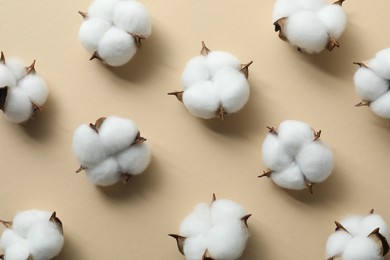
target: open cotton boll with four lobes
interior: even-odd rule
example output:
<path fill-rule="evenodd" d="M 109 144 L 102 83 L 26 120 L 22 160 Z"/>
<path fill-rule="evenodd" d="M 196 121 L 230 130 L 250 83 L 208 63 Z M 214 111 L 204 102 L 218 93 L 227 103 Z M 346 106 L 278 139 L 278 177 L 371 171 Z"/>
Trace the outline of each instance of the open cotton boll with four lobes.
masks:
<path fill-rule="evenodd" d="M 385 255 L 389 252 L 389 247 L 388 241 L 389 235 L 389 231 L 387 225 L 382 217 L 378 214 L 374 214 L 374 210 L 371 210 L 369 216 L 364 216 L 354 215 L 348 216 L 338 223 L 336 220 L 336 227 L 335 232 L 330 235 L 326 244 L 326 255 L 325 259 L 330 260 L 383 260 Z"/>
<path fill-rule="evenodd" d="M 176 239 L 179 251 L 189 260 L 231 260 L 238 259 L 242 254 L 246 246 L 249 235 L 247 221 L 251 214 L 247 214 L 245 209 L 240 205 L 230 200 L 224 199 L 217 199 L 214 194 L 212 204 L 202 203 L 198 204 L 193 210 L 182 222 L 179 230 L 179 234 L 169 234 Z"/>
<path fill-rule="evenodd" d="M 1 220 L 0 222 L 6 226 L 6 228 L 2 234 L 0 241 L 0 245 L 4 253 L 0 258 L 6 260 L 48 260 L 53 258 L 59 254 L 62 248 L 64 243 L 63 228 L 62 223 L 56 215 L 56 212 L 52 212 L 36 210 L 28 210 L 17 213 L 12 221 L 5 221 Z"/>
<path fill-rule="evenodd" d="M 384 118 L 390 118 L 390 93 L 389 89 L 390 83 L 390 48 L 381 50 L 377 53 L 374 58 L 366 62 L 356 62 L 354 63 L 360 66 L 354 75 L 354 82 L 356 93 L 363 100 L 355 106 L 359 107 L 364 106 L 369 106 L 372 111 L 377 115 Z"/>
<path fill-rule="evenodd" d="M 190 60 L 187 64 L 182 75 L 182 80 L 183 91 L 179 91 L 168 93 L 170 95 L 175 95 L 179 101 L 181 101 L 191 114 L 204 119 L 208 119 L 218 117 L 223 120 L 227 114 L 235 113 L 242 109 L 247 102 L 250 94 L 249 84 L 247 80 L 248 76 L 248 68 L 252 62 L 245 64 L 241 64 L 239 60 L 230 53 L 219 51 L 210 51 L 202 41 L 202 46 L 201 55 Z"/>
<path fill-rule="evenodd" d="M 48 96 L 48 89 L 46 83 L 40 76 L 36 74 L 35 65 L 35 60 L 30 66 L 26 67 L 20 59 L 14 58 L 6 59 L 2 51 L 1 53 L 0 62 L 0 108 L 4 113 L 6 119 L 14 123 L 23 123 L 31 119 L 33 119 L 37 112 L 41 110 Z"/>
<path fill-rule="evenodd" d="M 288 120 L 281 123 L 278 128 L 272 127 L 268 127 L 269 133 L 266 137 L 262 145 L 262 159 L 268 170 L 258 177 L 268 177 L 276 184 L 284 188 L 298 190 L 307 188 L 312 193 L 314 184 L 325 181 L 333 171 L 333 154 L 330 148 L 320 140 L 321 131 L 316 132 L 306 122 Z"/>
<path fill-rule="evenodd" d="M 142 4 L 135 0 L 94 0 L 90 6 L 87 12 L 78 12 L 83 16 L 84 20 L 79 31 L 79 39 L 84 48 L 92 54 L 91 60 L 96 58 L 111 66 L 120 66 L 125 64 L 130 61 L 137 51 L 141 46 L 141 41 L 147 38 L 151 35 L 151 18 L 149 12 Z"/>
<path fill-rule="evenodd" d="M 326 0 L 276 0 L 272 17 L 276 32 L 279 32 L 279 37 L 283 40 L 298 48 L 299 51 L 305 52 L 310 54 L 315 53 L 319 53 L 325 49 L 331 50 L 335 47 L 339 47 L 338 39 L 340 38 L 346 28 L 347 18 L 341 6 L 345 0 L 340 0 L 330 5 Z"/>
<path fill-rule="evenodd" d="M 151 151 L 149 146 L 145 141 L 147 140 L 139 135 L 140 133 L 133 121 L 115 116 L 101 117 L 93 124 L 86 124 L 82 125 L 75 130 L 73 137 L 73 150 L 81 166 L 77 171 L 78 172 L 85 170 L 89 180 L 94 184 L 102 186 L 107 186 L 115 184 L 121 180 L 125 185 L 132 176 L 141 174 L 148 166 L 151 160 Z"/>

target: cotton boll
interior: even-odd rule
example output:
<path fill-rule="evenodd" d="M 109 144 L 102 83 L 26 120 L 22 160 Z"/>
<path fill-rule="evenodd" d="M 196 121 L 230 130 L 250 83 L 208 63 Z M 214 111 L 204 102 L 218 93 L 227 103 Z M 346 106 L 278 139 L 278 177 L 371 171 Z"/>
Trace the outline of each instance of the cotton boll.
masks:
<path fill-rule="evenodd" d="M 359 236 L 361 237 L 357 237 L 350 241 L 350 242 L 345 249 L 342 255 L 342 259 L 345 260 L 382 260 L 383 258 L 380 253 L 380 249 L 376 243 L 371 239 L 367 237 L 363 236 Z"/>
<path fill-rule="evenodd" d="M 18 88 L 9 88 L 5 102 L 5 109 L 4 113 L 7 120 L 16 123 L 21 123 L 29 120 L 33 112 L 33 107 L 31 102 L 28 96 L 22 89 Z"/>
<path fill-rule="evenodd" d="M 328 4 L 325 0 L 292 0 L 294 1 L 301 6 L 304 10 L 317 11 L 324 7 Z"/>
<path fill-rule="evenodd" d="M 207 235 L 208 232 L 211 227 L 210 212 L 210 208 L 208 204 L 204 203 L 199 203 L 193 210 L 182 222 L 179 229 L 180 234 L 186 237 L 192 237 L 202 235 Z M 202 253 L 203 254 L 204 253 L 204 249 Z"/>
<path fill-rule="evenodd" d="M 194 237 L 190 237 L 185 240 L 183 250 L 187 260 L 202 260 L 202 257 L 205 252 L 207 248 L 207 241 L 205 237 L 203 236 L 198 236 Z"/>
<path fill-rule="evenodd" d="M 115 116 L 111 116 L 106 118 L 102 124 L 99 129 L 99 137 L 102 144 L 107 154 L 113 154 L 125 149 L 129 147 L 134 142 L 139 131 L 137 127 L 133 121 Z"/>
<path fill-rule="evenodd" d="M 4 256 L 4 260 L 26 260 L 30 255 L 29 248 L 27 244 L 28 243 L 16 243 L 18 244 L 13 244 L 7 248 L 7 249 Z"/>
<path fill-rule="evenodd" d="M 7 87 L 14 87 L 16 86 L 16 82 L 15 78 L 11 72 L 5 65 L 1 64 L 0 65 L 0 88 Z"/>
<path fill-rule="evenodd" d="M 285 169 L 290 166 L 293 162 L 293 158 L 285 152 L 281 143 L 277 135 L 271 133 L 266 136 L 266 137 L 262 145 L 262 159 L 264 163 L 268 168 L 273 170 L 276 171 L 281 171 Z"/>
<path fill-rule="evenodd" d="M 7 229 L 4 230 L 1 236 L 0 243 L 0 247 L 4 250 L 5 250 L 13 244 L 24 243 L 24 239 L 22 238 L 12 229 L 7 228 Z"/>
<path fill-rule="evenodd" d="M 93 129 L 87 125 L 82 125 L 75 130 L 73 137 L 73 152 L 75 153 L 77 158 L 81 165 L 87 167 L 97 163 L 104 159 L 106 155 L 98 135 Z"/>
<path fill-rule="evenodd" d="M 234 69 L 239 70 L 241 65 L 240 61 L 233 55 L 229 53 L 220 51 L 212 51 L 208 53 L 207 58 L 207 65 L 209 69 L 211 75 L 214 75 L 219 71 L 225 68 L 230 68 Z"/>
<path fill-rule="evenodd" d="M 347 24 L 347 18 L 341 6 L 336 4 L 330 4 L 332 5 L 327 5 L 322 8 L 317 14 L 319 19 L 324 23 L 330 36 L 331 36 L 336 39 L 337 39 L 341 36 L 345 29 Z"/>
<path fill-rule="evenodd" d="M 389 82 L 386 80 L 380 77 L 372 70 L 368 68 L 362 66 L 355 72 L 354 76 L 354 80 L 355 88 L 357 93 L 363 100 L 368 101 L 373 101 L 377 99 L 382 95 L 388 91 L 389 87 Z"/>
<path fill-rule="evenodd" d="M 138 143 L 140 144 L 135 144 L 130 147 L 117 155 L 117 159 L 119 163 L 120 169 L 122 173 L 134 175 L 138 175 L 145 171 L 145 169 L 149 166 L 151 159 L 151 149 L 147 143 Z"/>
<path fill-rule="evenodd" d="M 334 256 L 341 255 L 344 250 L 352 239 L 351 235 L 344 231 L 335 231 L 337 232 L 331 234 L 328 239 L 326 245 L 326 259 L 328 259 Z"/>
<path fill-rule="evenodd" d="M 298 165 L 294 164 L 292 164 L 292 165 L 284 170 L 280 171 L 273 171 L 273 172 L 270 176 L 271 179 L 278 185 L 284 188 L 298 190 L 306 188 L 306 184 L 304 178 L 304 177 Z"/>
<path fill-rule="evenodd" d="M 25 238 L 27 237 L 27 235 L 32 227 L 33 227 L 35 223 L 43 221 L 47 221 L 49 220 L 51 215 L 50 212 L 37 210 L 25 210 L 27 211 L 18 212 L 13 219 L 12 228 L 14 230 L 21 236 Z"/>
<path fill-rule="evenodd" d="M 19 81 L 18 86 L 20 88 L 24 90 L 27 94 L 29 97 L 31 102 L 37 106 L 41 106 L 45 103 L 48 96 L 49 91 L 47 86 L 44 80 L 39 76 L 35 74 L 30 74 L 25 77 Z"/>
<path fill-rule="evenodd" d="M 296 156 L 302 147 L 302 146 L 308 143 L 314 139 L 314 135 L 312 130 L 309 124 L 299 121 L 289 120 L 285 120 L 287 121 L 282 122 L 278 128 L 278 133 L 279 139 L 285 150 L 292 156 Z"/>
<path fill-rule="evenodd" d="M 242 221 L 241 220 L 241 218 L 248 214 L 246 213 L 245 209 L 242 206 L 237 203 L 230 200 L 224 199 L 220 199 L 213 202 L 210 209 L 211 211 L 211 220 L 214 225 L 220 224 L 225 221 L 229 221 L 233 219 Z"/>
<path fill-rule="evenodd" d="M 250 91 L 248 82 L 246 79 L 244 74 L 236 69 L 228 68 L 217 71 L 213 80 L 215 85 L 218 90 L 222 106 L 227 113 L 233 113 L 238 111 L 244 107 L 247 102 L 249 98 Z"/>
<path fill-rule="evenodd" d="M 340 223 L 343 227 L 345 227 L 352 236 L 356 236 L 360 234 L 361 232 L 361 224 L 363 219 L 361 216 L 355 215 L 350 215 L 342 220 Z"/>
<path fill-rule="evenodd" d="M 102 20 L 104 20 L 108 22 L 112 22 L 113 18 L 112 20 L 115 5 L 121 0 L 94 0 L 90 6 L 88 10 L 88 15 L 89 17 L 98 18 Z"/>
<path fill-rule="evenodd" d="M 196 83 L 200 83 L 204 81 L 208 81 L 212 78 L 211 77 L 207 64 L 206 57 L 204 56 L 198 56 L 193 58 L 189 61 L 187 63 L 181 78 L 182 85 L 184 90 L 186 90 Z"/>
<path fill-rule="evenodd" d="M 387 91 L 387 92 L 374 101 L 370 103 L 370 107 L 372 111 L 376 114 L 381 117 L 388 118 L 390 118 L 390 91 Z"/>
<path fill-rule="evenodd" d="M 185 106 L 189 111 L 192 114 L 198 117 L 205 119 L 209 119 L 215 117 L 217 112 L 220 107 L 219 95 L 216 89 L 211 82 L 206 81 L 206 82 L 199 83 L 195 84 L 190 88 L 184 92 L 183 97 L 183 102 Z"/>
<path fill-rule="evenodd" d="M 371 232 L 377 228 L 379 228 L 379 231 L 383 236 L 388 237 L 389 233 L 387 225 L 383 218 L 380 215 L 376 214 L 371 214 L 362 219 L 361 226 L 361 234 L 364 235 L 368 236 Z"/>
<path fill-rule="evenodd" d="M 105 186 L 109 186 L 114 184 L 118 182 L 119 181 L 121 176 L 118 162 L 115 158 L 111 157 L 109 157 L 100 163 L 96 165 L 89 167 L 88 168 L 86 173 L 88 178 L 90 182 L 96 185 Z"/>
<path fill-rule="evenodd" d="M 150 15 L 147 9 L 140 3 L 136 1 L 119 1 L 115 6 L 113 17 L 113 22 L 115 26 L 124 30 L 130 33 L 136 33 L 143 36 L 147 38 L 151 35 L 151 20 Z"/>
<path fill-rule="evenodd" d="M 123 30 L 115 27 L 111 27 L 105 34 L 101 40 L 98 46 L 98 54 L 103 60 L 106 64 L 113 66 L 119 66 L 123 65 L 129 61 L 133 57 L 137 50 L 137 45 L 136 47 L 135 41 L 133 37 Z"/>
<path fill-rule="evenodd" d="M 278 0 L 277 2 L 276 0 L 273 10 L 272 21 L 274 22 L 282 18 L 287 17 L 300 10 L 302 8 L 301 7 L 296 1 L 288 0 Z"/>
<path fill-rule="evenodd" d="M 320 141 L 317 141 L 304 145 L 296 157 L 296 162 L 309 182 L 322 182 L 329 177 L 333 170 L 333 156 L 332 152 L 329 147 L 324 144 Z"/>
<path fill-rule="evenodd" d="M 39 222 L 34 225 L 29 233 L 27 238 L 29 242 L 31 255 L 35 259 L 51 259 L 59 254 L 63 246 L 64 242 L 64 238 L 61 233 L 56 224 L 49 221 L 44 222 Z"/>
<path fill-rule="evenodd" d="M 210 231 L 208 235 L 208 251 L 213 258 L 218 259 L 235 259 L 239 258 L 242 254 L 245 248 L 246 243 L 249 236 L 248 230 L 243 222 L 239 220 L 231 220 L 225 225 L 215 225 Z"/>
<path fill-rule="evenodd" d="M 388 48 L 380 51 L 376 54 L 375 58 L 369 61 L 368 66 L 374 71 L 381 77 L 385 79 L 390 80 L 390 48 Z"/>
<path fill-rule="evenodd" d="M 21 79 L 26 76 L 27 71 L 25 66 L 23 62 L 20 59 L 16 58 L 9 58 L 11 59 L 6 59 L 5 64 L 6 66 L 10 71 L 16 80 L 17 81 Z"/>
<path fill-rule="evenodd" d="M 288 39 L 291 44 L 298 47 L 308 53 L 318 53 L 325 49 L 327 45 L 329 40 L 329 36 L 325 26 L 319 19 L 316 14 L 310 11 L 300 11 L 288 17 L 285 26 L 285 33 Z"/>
<path fill-rule="evenodd" d="M 111 25 L 109 22 L 96 18 L 89 18 L 84 21 L 80 27 L 79 32 L 79 39 L 83 47 L 88 51 L 92 53 L 96 51 L 98 47 L 99 43 L 103 38 L 105 33 L 110 29 Z"/>

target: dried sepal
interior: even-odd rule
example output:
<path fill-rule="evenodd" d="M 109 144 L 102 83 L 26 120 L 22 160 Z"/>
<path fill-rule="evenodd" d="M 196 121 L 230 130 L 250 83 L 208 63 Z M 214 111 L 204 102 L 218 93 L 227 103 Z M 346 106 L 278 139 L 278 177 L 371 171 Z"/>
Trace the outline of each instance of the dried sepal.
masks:
<path fill-rule="evenodd" d="M 141 136 L 140 132 L 139 131 L 133 143 L 134 144 L 140 144 L 146 141 L 147 139 Z"/>
<path fill-rule="evenodd" d="M 370 101 L 366 101 L 362 100 L 362 101 L 355 105 L 355 107 L 357 107 L 370 106 L 371 102 Z"/>
<path fill-rule="evenodd" d="M 30 74 L 35 74 L 36 72 L 35 68 L 36 60 L 34 60 L 30 66 L 26 67 L 26 71 L 27 75 Z"/>
<path fill-rule="evenodd" d="M 76 173 L 79 173 L 87 169 L 88 168 L 84 166 L 80 166 L 76 171 Z"/>
<path fill-rule="evenodd" d="M 339 255 L 335 256 L 334 256 L 327 259 L 328 260 L 342 260 L 342 257 Z"/>
<path fill-rule="evenodd" d="M 368 68 L 368 62 L 366 61 L 362 61 L 360 62 L 353 62 L 353 64 L 360 66 L 358 67 L 363 67 Z"/>
<path fill-rule="evenodd" d="M 210 52 L 211 50 L 208 48 L 207 47 L 204 42 L 203 40 L 202 42 L 202 48 L 200 53 L 202 54 L 200 55 L 207 56 Z"/>
<path fill-rule="evenodd" d="M 0 110 L 4 111 L 5 107 L 5 103 L 8 92 L 9 87 L 8 86 L 4 86 L 6 87 L 0 88 Z"/>
<path fill-rule="evenodd" d="M 129 182 L 132 177 L 132 175 L 127 173 L 122 173 L 121 176 L 121 180 L 123 184 L 127 186 Z"/>
<path fill-rule="evenodd" d="M 260 178 L 265 177 L 270 178 L 270 177 L 273 172 L 273 170 L 266 170 L 268 171 L 263 171 L 263 174 L 259 175 L 258 178 Z"/>
<path fill-rule="evenodd" d="M 206 250 L 203 255 L 202 258 L 202 260 L 215 260 L 215 259 L 211 257 L 207 249 Z"/>
<path fill-rule="evenodd" d="M 244 216 L 241 218 L 241 222 L 242 220 L 247 228 L 248 228 L 248 222 L 247 224 L 248 219 L 252 216 L 252 214 L 248 214 Z"/>
<path fill-rule="evenodd" d="M 245 76 L 247 80 L 249 77 L 249 67 L 253 62 L 254 61 L 250 61 L 250 62 L 245 64 L 241 64 L 240 72 L 241 71 Z"/>
<path fill-rule="evenodd" d="M 214 192 L 212 195 L 212 200 L 211 204 L 215 202 L 217 200 L 216 195 Z"/>
<path fill-rule="evenodd" d="M 50 221 L 55 224 L 56 224 L 62 235 L 64 234 L 63 229 L 63 225 L 60 219 L 56 216 L 56 212 L 54 211 L 50 217 L 49 221 Z"/>
<path fill-rule="evenodd" d="M 186 239 L 186 237 L 175 234 L 170 234 L 168 235 L 176 239 L 177 244 L 179 252 L 183 255 L 184 255 L 184 243 Z"/>
<path fill-rule="evenodd" d="M 277 129 L 275 127 L 271 127 L 267 126 L 267 128 L 270 134 L 271 133 L 277 135 L 278 135 Z"/>
<path fill-rule="evenodd" d="M 374 214 L 374 209 L 371 209 L 369 212 L 369 214 Z"/>
<path fill-rule="evenodd" d="M 371 232 L 368 236 L 368 238 L 372 239 L 380 246 L 381 250 L 381 255 L 384 256 L 388 253 L 390 248 L 387 239 L 379 232 L 380 230 L 380 228 L 377 228 Z"/>
<path fill-rule="evenodd" d="M 328 43 L 327 44 L 326 48 L 330 51 L 331 51 L 336 47 L 340 47 L 340 45 L 338 41 L 334 38 L 329 35 Z"/>
<path fill-rule="evenodd" d="M 0 62 L 1 64 L 5 64 L 5 56 L 3 52 L 1 50 L 0 58 Z"/>
<path fill-rule="evenodd" d="M 219 117 L 223 122 L 224 120 L 226 115 L 228 114 L 225 110 L 223 106 L 220 106 L 220 107 L 217 112 L 217 117 Z"/>
<path fill-rule="evenodd" d="M 13 222 L 12 221 L 8 221 L 0 220 L 1 225 L 2 224 L 7 228 L 12 228 Z"/>
<path fill-rule="evenodd" d="M 128 33 L 134 38 L 137 48 L 140 49 L 141 49 L 142 45 L 142 40 L 145 40 L 146 38 L 146 37 L 137 33 Z"/>
<path fill-rule="evenodd" d="M 335 231 L 341 231 L 339 230 L 349 233 L 345 227 L 341 224 L 339 222 L 335 221 L 335 225 L 336 225 Z"/>
<path fill-rule="evenodd" d="M 338 5 L 342 6 L 344 1 L 346 0 L 339 0 L 337 1 L 332 4 L 337 5 Z"/>
<path fill-rule="evenodd" d="M 97 51 L 95 51 L 89 60 L 97 59 L 103 62 L 103 60 L 100 56 Z"/>
<path fill-rule="evenodd" d="M 173 95 L 181 102 L 183 102 L 183 95 L 184 91 L 177 91 L 173 92 L 169 92 L 168 95 Z"/>
<path fill-rule="evenodd" d="M 313 194 L 313 189 L 314 183 L 313 183 L 309 181 L 308 181 L 306 177 L 304 177 L 304 180 L 306 187 L 310 193 L 311 194 Z"/>
<path fill-rule="evenodd" d="M 314 140 L 312 141 L 317 141 L 321 136 L 322 131 L 320 130 L 318 131 L 314 131 Z"/>
<path fill-rule="evenodd" d="M 92 129 L 97 133 L 99 133 L 100 128 L 103 123 L 106 119 L 106 117 L 101 117 L 99 118 L 94 122 L 96 123 L 91 123 L 90 122 L 89 127 Z"/>
<path fill-rule="evenodd" d="M 87 12 L 79 11 L 78 12 L 85 20 L 87 18 L 88 14 Z"/>
<path fill-rule="evenodd" d="M 0 259 L 4 260 L 4 254 L 2 254 L 1 256 L 0 254 Z"/>
<path fill-rule="evenodd" d="M 278 35 L 281 40 L 288 42 L 287 36 L 286 35 L 284 31 L 284 27 L 287 20 L 287 17 L 283 17 L 274 22 L 273 24 L 275 27 L 275 32 L 279 32 L 279 34 Z"/>

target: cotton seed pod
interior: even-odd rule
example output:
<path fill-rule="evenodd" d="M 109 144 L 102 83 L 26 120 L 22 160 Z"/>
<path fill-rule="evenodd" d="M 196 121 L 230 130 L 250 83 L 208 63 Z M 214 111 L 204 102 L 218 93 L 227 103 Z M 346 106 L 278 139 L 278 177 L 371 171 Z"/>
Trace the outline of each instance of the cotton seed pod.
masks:
<path fill-rule="evenodd" d="M 284 188 L 298 190 L 307 188 L 313 194 L 313 184 L 325 181 L 333 171 L 333 154 L 330 148 L 320 140 L 321 131 L 316 132 L 311 128 L 309 124 L 303 122 L 291 120 L 288 120 L 281 123 L 278 128 L 268 126 L 269 132 L 264 141 L 262 147 L 262 159 L 268 170 L 258 177 L 268 177 L 275 183 Z"/>
<path fill-rule="evenodd" d="M 17 213 L 12 222 L 0 220 L 1 223 L 7 227 L 2 234 L 0 241 L 0 246 L 4 252 L 4 254 L 0 256 L 0 259 L 9 260 L 48 260 L 53 258 L 59 254 L 64 244 L 63 229 L 62 223 L 56 215 L 56 212 L 51 212 L 36 210 L 28 210 Z"/>
<path fill-rule="evenodd" d="M 179 230 L 179 234 L 170 234 L 170 236 L 176 239 L 179 251 L 189 260 L 231 260 L 238 259 L 242 254 L 246 246 L 249 235 L 247 221 L 251 214 L 247 214 L 244 208 L 240 205 L 232 201 L 225 199 L 217 199 L 214 194 L 212 204 L 202 203 L 198 204 L 193 210 L 182 222 Z"/>
<path fill-rule="evenodd" d="M 389 89 L 390 81 L 390 48 L 387 48 L 378 52 L 374 58 L 366 62 L 356 62 L 354 63 L 360 66 L 354 75 L 354 81 L 356 93 L 363 100 L 359 103 L 355 105 L 358 107 L 367 106 L 377 115 L 384 118 L 390 118 L 390 93 Z"/>
<path fill-rule="evenodd" d="M 175 95 L 179 101 L 181 101 L 192 115 L 205 119 L 218 117 L 223 120 L 227 114 L 235 113 L 242 109 L 247 102 L 250 94 L 249 84 L 247 80 L 248 76 L 248 67 L 253 63 L 241 64 L 236 57 L 229 53 L 220 51 L 210 51 L 202 41 L 202 46 L 201 55 L 190 60 L 187 64 L 182 75 L 182 80 L 183 91 L 179 91 L 168 93 L 170 95 Z"/>
<path fill-rule="evenodd" d="M 347 18 L 341 6 L 345 0 L 340 0 L 330 5 L 326 0 L 276 0 L 272 17 L 276 32 L 279 32 L 279 38 L 298 48 L 298 50 L 310 54 L 315 53 L 319 53 L 326 49 L 330 51 L 335 47 L 339 47 L 338 41 L 345 29 L 347 24 Z"/>
<path fill-rule="evenodd" d="M 151 18 L 149 13 L 145 6 L 134 0 L 95 0 L 88 9 L 88 12 L 78 12 L 83 16 L 84 20 L 79 31 L 79 38 L 82 45 L 86 50 L 92 54 L 90 60 L 97 59 L 111 66 L 120 66 L 125 64 L 130 61 L 137 51 L 141 46 L 141 41 L 147 38 L 151 35 Z"/>
<path fill-rule="evenodd" d="M 41 77 L 37 75 L 35 68 L 35 60 L 30 66 L 26 67 L 21 60 L 16 58 L 6 59 L 2 51 L 1 53 L 0 62 L 0 108 L 4 113 L 6 119 L 14 123 L 23 123 L 31 119 L 33 119 L 37 112 L 41 111 L 42 107 L 46 101 L 49 92 L 46 83 Z"/>
<path fill-rule="evenodd" d="M 326 244 L 326 260 L 382 260 L 389 250 L 389 245 L 387 240 L 389 236 L 388 228 L 385 222 L 381 216 L 377 214 L 374 214 L 374 210 L 371 210 L 369 215 L 367 216 L 352 215 L 345 218 L 339 222 L 335 222 L 336 226 L 335 232 L 330 235 Z"/>
<path fill-rule="evenodd" d="M 93 124 L 86 124 L 82 125 L 75 130 L 73 137 L 73 150 L 81 166 L 76 172 L 85 171 L 89 180 L 95 185 L 106 186 L 113 185 L 121 180 L 124 184 L 128 183 L 129 179 L 133 176 L 141 174 L 148 166 L 151 160 L 151 150 L 145 138 L 141 137 L 137 126 L 129 119 L 125 119 L 115 116 L 101 117 Z"/>

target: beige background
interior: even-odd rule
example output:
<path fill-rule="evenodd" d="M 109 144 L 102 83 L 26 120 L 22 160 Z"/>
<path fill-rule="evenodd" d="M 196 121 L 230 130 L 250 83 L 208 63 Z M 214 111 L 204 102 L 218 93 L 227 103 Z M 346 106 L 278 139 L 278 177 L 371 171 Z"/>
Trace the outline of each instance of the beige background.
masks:
<path fill-rule="evenodd" d="M 89 55 L 78 42 L 78 30 L 82 20 L 77 11 L 87 9 L 91 1 L 15 0 L 0 0 L 0 47 L 8 57 L 17 56 L 29 63 L 36 58 L 38 71 L 48 83 L 51 93 L 43 112 L 34 121 L 22 126 L 12 124 L 0 117 L 1 157 L 0 218 L 11 219 L 16 211 L 33 208 L 57 211 L 65 225 L 66 244 L 58 260 L 141 259 L 182 259 L 173 240 L 166 234 L 177 232 L 181 221 L 197 203 L 210 201 L 213 191 L 220 198 L 229 198 L 242 204 L 253 216 L 249 221 L 251 237 L 242 260 L 323 259 L 326 239 L 334 228 L 333 222 L 350 213 L 366 214 L 372 207 L 390 223 L 389 195 L 390 137 L 389 121 L 377 117 L 367 108 L 354 108 L 359 101 L 355 93 L 352 78 L 356 68 L 351 62 L 370 58 L 379 50 L 390 46 L 390 36 L 388 32 L 390 0 L 357 0 L 344 2 L 349 24 L 338 49 L 315 56 L 301 54 L 279 39 L 273 29 L 271 18 L 273 0 L 228 1 L 224 0 L 142 0 L 153 16 L 153 34 L 144 44 L 142 49 L 128 65 L 118 68 L 109 68 L 96 61 L 89 62 Z M 72 133 L 77 126 L 111 114 L 132 118 L 153 148 L 153 162 L 144 174 L 133 179 L 128 187 L 97 188 L 90 184 L 84 174 L 75 174 L 78 164 L 71 150 Z M 228 51 L 236 55 L 242 62 L 255 61 L 250 69 L 251 98 L 245 109 L 221 122 L 217 120 L 204 121 L 191 116 L 180 103 L 165 93 L 180 89 L 180 76 L 186 62 L 199 53 L 202 39 L 210 49 Z M 322 140 L 332 146 L 336 160 L 335 172 L 325 183 L 315 186 L 315 195 L 310 195 L 307 191 L 289 192 L 276 187 L 269 179 L 256 179 L 264 168 L 261 158 L 261 145 L 268 125 L 277 125 L 285 119 L 296 119 L 308 122 L 316 129 L 323 131 Z"/>

